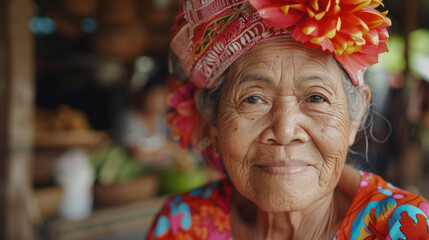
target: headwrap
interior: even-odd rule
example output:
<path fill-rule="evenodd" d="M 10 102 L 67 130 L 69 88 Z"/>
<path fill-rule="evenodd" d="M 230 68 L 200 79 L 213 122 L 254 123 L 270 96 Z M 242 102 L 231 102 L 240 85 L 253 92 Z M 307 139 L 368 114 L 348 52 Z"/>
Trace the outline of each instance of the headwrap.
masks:
<path fill-rule="evenodd" d="M 391 24 L 390 19 L 385 16 L 388 12 L 380 13 L 375 8 L 382 4 L 382 0 L 240 0 L 185 0 L 176 18 L 170 46 L 175 58 L 180 64 L 188 80 L 183 82 L 184 86 L 177 86 L 176 91 L 169 100 L 174 110 L 170 114 L 167 120 L 173 128 L 173 135 L 181 136 L 181 145 L 188 148 L 190 143 L 196 150 L 201 150 L 201 137 L 196 137 L 196 129 L 201 122 L 198 112 L 195 108 L 193 92 L 200 88 L 210 88 L 216 85 L 219 78 L 231 64 L 251 47 L 266 40 L 282 38 L 292 38 L 308 47 L 317 49 L 333 56 L 346 72 L 355 86 L 363 86 L 363 70 L 378 61 L 378 54 L 387 51 L 386 41 L 388 37 L 387 28 Z"/>
<path fill-rule="evenodd" d="M 264 24 L 254 8 L 252 8 L 246 0 L 225 0 L 223 1 L 185 1 L 177 16 L 172 35 L 171 48 L 178 58 L 184 70 L 194 84 L 199 88 L 209 88 L 213 86 L 221 74 L 240 56 L 254 45 L 265 40 L 279 38 L 290 37 L 291 33 L 289 29 L 284 29 L 276 31 L 271 27 Z"/>
<path fill-rule="evenodd" d="M 386 27 L 390 26 L 390 19 L 384 16 L 387 12 L 381 13 L 373 8 L 382 4 L 382 0 L 298 0 L 292 1 L 278 0 L 246 0 L 185 0 L 177 16 L 172 35 L 171 48 L 177 57 L 183 69 L 192 82 L 199 88 L 209 88 L 213 86 L 221 74 L 241 55 L 257 43 L 270 39 L 291 37 L 309 47 L 319 49 L 326 53 L 331 53 L 349 75 L 354 85 L 359 86 L 363 84 L 359 74 L 363 69 L 377 62 L 378 54 L 387 51 L 386 42 L 388 35 Z"/>

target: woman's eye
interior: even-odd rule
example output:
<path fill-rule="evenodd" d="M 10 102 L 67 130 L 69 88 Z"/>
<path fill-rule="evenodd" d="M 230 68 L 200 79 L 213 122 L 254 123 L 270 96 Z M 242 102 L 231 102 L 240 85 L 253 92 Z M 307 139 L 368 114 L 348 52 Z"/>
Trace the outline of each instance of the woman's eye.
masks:
<path fill-rule="evenodd" d="M 321 103 L 326 101 L 326 100 L 323 96 L 317 95 L 312 95 L 308 97 L 307 101 L 313 103 Z"/>
<path fill-rule="evenodd" d="M 252 104 L 258 103 L 261 99 L 257 96 L 251 96 L 247 98 L 246 97 L 245 102 Z"/>

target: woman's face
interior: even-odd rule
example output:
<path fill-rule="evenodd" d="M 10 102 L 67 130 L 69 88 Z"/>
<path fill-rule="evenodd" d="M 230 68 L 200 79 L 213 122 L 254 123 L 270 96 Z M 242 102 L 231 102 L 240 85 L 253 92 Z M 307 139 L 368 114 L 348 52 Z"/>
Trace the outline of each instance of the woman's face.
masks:
<path fill-rule="evenodd" d="M 218 128 L 218 145 L 228 175 L 239 193 L 253 202 L 265 211 L 290 211 L 301 210 L 332 192 L 336 186 L 344 165 L 348 147 L 354 140 L 358 124 L 351 124 L 348 114 L 347 101 L 343 86 L 340 69 L 333 58 L 318 51 L 305 47 L 291 39 L 281 39 L 268 41 L 258 44 L 243 55 L 230 67 L 220 99 L 217 117 L 215 123 Z"/>

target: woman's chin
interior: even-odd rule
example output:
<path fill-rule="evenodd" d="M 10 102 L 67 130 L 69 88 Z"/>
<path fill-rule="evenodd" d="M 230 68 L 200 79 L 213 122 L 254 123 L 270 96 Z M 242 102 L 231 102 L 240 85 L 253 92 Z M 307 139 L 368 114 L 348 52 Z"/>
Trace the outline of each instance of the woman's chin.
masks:
<path fill-rule="evenodd" d="M 257 206 L 263 210 L 269 212 L 285 212 L 300 211 L 306 209 L 311 202 L 310 199 L 315 199 L 309 194 L 301 194 L 298 192 L 290 192 L 286 193 L 282 192 L 275 192 L 263 190 L 262 194 L 257 193 L 255 197 L 252 199 Z"/>
<path fill-rule="evenodd" d="M 248 195 L 255 204 L 259 206 L 262 210 L 272 212 L 297 211 L 305 209 L 312 202 L 311 200 L 320 198 L 320 188 L 318 175 L 310 169 L 300 169 L 270 169 L 267 171 L 266 169 L 259 171 L 252 176 L 247 186 Z"/>

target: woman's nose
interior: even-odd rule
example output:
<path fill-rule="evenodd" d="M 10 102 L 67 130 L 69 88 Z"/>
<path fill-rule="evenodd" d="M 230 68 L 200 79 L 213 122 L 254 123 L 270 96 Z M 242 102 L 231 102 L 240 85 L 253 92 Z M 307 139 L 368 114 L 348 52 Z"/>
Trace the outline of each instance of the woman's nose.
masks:
<path fill-rule="evenodd" d="M 272 144 L 285 145 L 293 143 L 300 143 L 308 141 L 310 137 L 304 128 L 303 114 L 298 110 L 300 109 L 296 106 L 288 108 L 284 107 L 279 109 L 274 112 L 270 115 L 271 121 L 270 125 L 261 133 L 260 137 L 260 141 L 266 144 Z"/>

